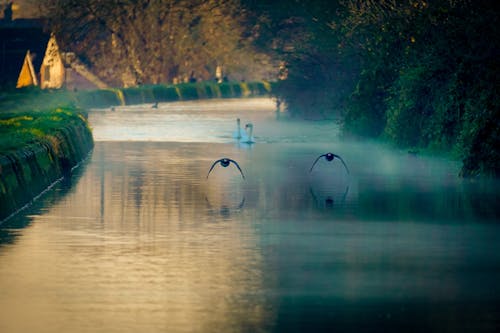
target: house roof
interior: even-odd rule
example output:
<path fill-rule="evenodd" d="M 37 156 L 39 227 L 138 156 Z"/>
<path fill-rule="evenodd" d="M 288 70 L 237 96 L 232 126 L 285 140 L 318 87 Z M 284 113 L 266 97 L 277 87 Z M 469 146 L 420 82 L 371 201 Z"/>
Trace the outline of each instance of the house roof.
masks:
<path fill-rule="evenodd" d="M 17 83 L 16 88 L 20 88 L 33 85 L 38 85 L 38 81 L 36 73 L 33 64 L 32 64 L 30 51 L 27 51 L 23 64 L 21 71 L 19 75 Z"/>

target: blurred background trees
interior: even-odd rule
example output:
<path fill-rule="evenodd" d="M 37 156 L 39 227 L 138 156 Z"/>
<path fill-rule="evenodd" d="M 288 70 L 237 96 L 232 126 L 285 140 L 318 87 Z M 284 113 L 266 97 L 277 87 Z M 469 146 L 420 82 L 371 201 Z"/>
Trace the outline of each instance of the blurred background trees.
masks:
<path fill-rule="evenodd" d="M 42 7 L 45 15 L 49 20 L 50 29 L 57 35 L 63 48 L 76 52 L 92 69 L 98 75 L 112 85 L 121 86 L 133 86 L 139 84 L 185 81 L 192 79 L 208 80 L 214 78 L 216 67 L 220 66 L 225 74 L 234 80 L 267 78 L 271 69 L 269 57 L 263 53 L 256 53 L 251 45 L 251 36 L 247 33 L 245 23 L 246 13 L 237 0 L 104 0 L 44 0 Z"/>
<path fill-rule="evenodd" d="M 493 0 L 408 0 L 404 1 L 384 0 L 342 0 L 334 1 L 308 0 L 282 1 L 284 5 L 272 6 L 275 1 L 249 0 L 249 4 L 259 13 L 269 33 L 262 35 L 264 44 L 286 64 L 287 78 L 277 85 L 276 93 L 287 102 L 290 114 L 308 118 L 335 118 L 340 120 L 346 135 L 386 139 L 402 148 L 450 151 L 463 160 L 462 175 L 467 176 L 486 174 L 500 176 L 500 138 L 499 83 L 498 74 L 500 56 L 498 26 L 499 13 Z"/>

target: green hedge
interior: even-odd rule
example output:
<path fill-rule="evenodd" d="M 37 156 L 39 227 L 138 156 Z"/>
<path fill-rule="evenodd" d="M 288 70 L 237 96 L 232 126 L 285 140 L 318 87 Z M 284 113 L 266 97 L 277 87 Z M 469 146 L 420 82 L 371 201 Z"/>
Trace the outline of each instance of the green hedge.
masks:
<path fill-rule="evenodd" d="M 76 104 L 83 108 L 99 107 L 103 105 L 107 105 L 111 106 L 125 104 L 121 97 L 121 92 L 116 89 L 103 89 L 105 90 L 83 91 L 77 92 L 75 96 Z"/>
<path fill-rule="evenodd" d="M 175 87 L 174 86 L 158 85 L 157 85 L 152 87 L 153 97 L 155 101 L 162 102 L 171 101 L 175 101 L 179 100 L 179 96 Z"/>
<path fill-rule="evenodd" d="M 260 96 L 271 94 L 271 84 L 266 82 L 254 82 L 244 83 L 227 82 L 221 83 L 201 82 L 199 83 L 185 83 L 174 85 L 153 85 L 125 88 L 76 92 L 74 100 L 77 106 L 82 107 L 107 107 L 117 105 L 129 105 L 160 102 L 216 98 L 234 98 Z"/>
<path fill-rule="evenodd" d="M 186 83 L 175 85 L 148 85 L 136 87 L 81 91 L 51 90 L 42 90 L 38 88 L 25 88 L 0 95 L 0 110 L 19 111 L 26 112 L 43 110 L 63 106 L 83 108 L 101 108 L 122 105 L 128 105 L 185 100 L 217 98 L 233 98 L 262 96 L 271 94 L 271 84 L 266 82 L 226 82 L 222 83 L 208 82 L 201 82 L 197 83 Z"/>

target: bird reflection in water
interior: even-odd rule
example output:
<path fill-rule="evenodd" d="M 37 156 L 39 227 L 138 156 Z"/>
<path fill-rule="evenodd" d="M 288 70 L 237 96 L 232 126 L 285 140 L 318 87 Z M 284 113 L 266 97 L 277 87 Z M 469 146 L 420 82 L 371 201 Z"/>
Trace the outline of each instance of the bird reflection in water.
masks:
<path fill-rule="evenodd" d="M 313 187 L 310 187 L 310 192 L 313 199 L 316 205 L 316 206 L 331 209 L 337 206 L 342 206 L 345 204 L 347 196 L 349 192 L 349 185 L 347 185 L 344 190 L 343 194 L 340 197 L 339 201 L 337 197 L 337 202 L 334 198 L 334 196 L 339 197 L 339 193 L 324 193 L 318 189 L 314 189 Z"/>
<path fill-rule="evenodd" d="M 349 184 L 345 184 L 341 179 L 333 178 L 335 179 L 328 179 L 330 175 L 325 175 L 319 180 L 318 184 L 310 186 L 310 192 L 317 206 L 328 208 L 332 208 L 336 205 L 342 205 L 345 203 L 349 190 Z M 309 172 L 311 173 L 319 160 L 324 157 L 326 161 L 331 162 L 335 159 L 340 160 L 348 174 L 350 173 L 346 164 L 342 157 L 334 153 L 328 152 L 317 157 L 311 167 Z"/>
<path fill-rule="evenodd" d="M 245 203 L 245 198 L 243 197 L 241 201 L 238 205 L 234 205 L 232 206 L 226 203 L 221 204 L 218 208 L 214 205 L 212 204 L 208 198 L 209 197 L 205 197 L 205 198 L 207 205 L 208 211 L 213 215 L 219 215 L 226 219 L 229 218 L 236 213 L 240 212 L 243 208 Z"/>
<path fill-rule="evenodd" d="M 211 200 L 207 197 L 205 197 L 208 207 L 211 212 L 216 212 L 225 218 L 229 218 L 231 214 L 240 210 L 243 208 L 245 201 L 244 195 L 239 202 L 233 200 L 238 197 L 239 197 L 235 192 L 234 188 L 227 183 L 225 187 L 223 183 L 222 183 L 217 186 L 211 187 L 212 190 L 219 193 L 222 197 L 227 197 L 226 199 L 218 200 Z M 220 164 L 224 168 L 225 168 L 232 164 L 238 169 L 243 179 L 245 179 L 244 173 L 239 165 L 235 160 L 228 158 L 222 158 L 215 161 L 210 168 L 206 178 L 208 178 L 210 174 L 216 165 Z M 218 206 L 220 207 L 218 209 L 214 208 Z M 217 202 L 219 204 L 214 204 Z M 238 193 L 241 191 L 237 191 Z M 228 199 L 229 201 L 225 200 Z"/>

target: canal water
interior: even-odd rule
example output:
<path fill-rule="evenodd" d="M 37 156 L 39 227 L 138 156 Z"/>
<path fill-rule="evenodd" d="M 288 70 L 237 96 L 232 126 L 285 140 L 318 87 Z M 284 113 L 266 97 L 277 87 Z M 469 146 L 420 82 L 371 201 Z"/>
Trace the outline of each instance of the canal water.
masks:
<path fill-rule="evenodd" d="M 271 99 L 248 99 L 244 100 L 214 100 L 160 104 L 157 110 L 147 104 L 90 111 L 89 118 L 96 142 L 92 154 L 67 178 L 55 185 L 26 210 L 0 225 L 0 332 L 423 332 L 493 332 L 500 328 L 500 238 L 498 181 L 473 181 L 458 179 L 459 163 L 390 149 L 375 143 L 342 140 L 336 122 L 301 122 L 277 113 Z M 254 144 L 238 143 L 234 136 L 237 118 L 253 125 Z M 341 156 L 349 170 L 336 158 L 330 162 L 323 156 L 310 170 L 317 157 L 330 151 Z M 233 162 L 227 167 L 212 163 L 226 156 L 239 164 L 244 178 Z"/>

